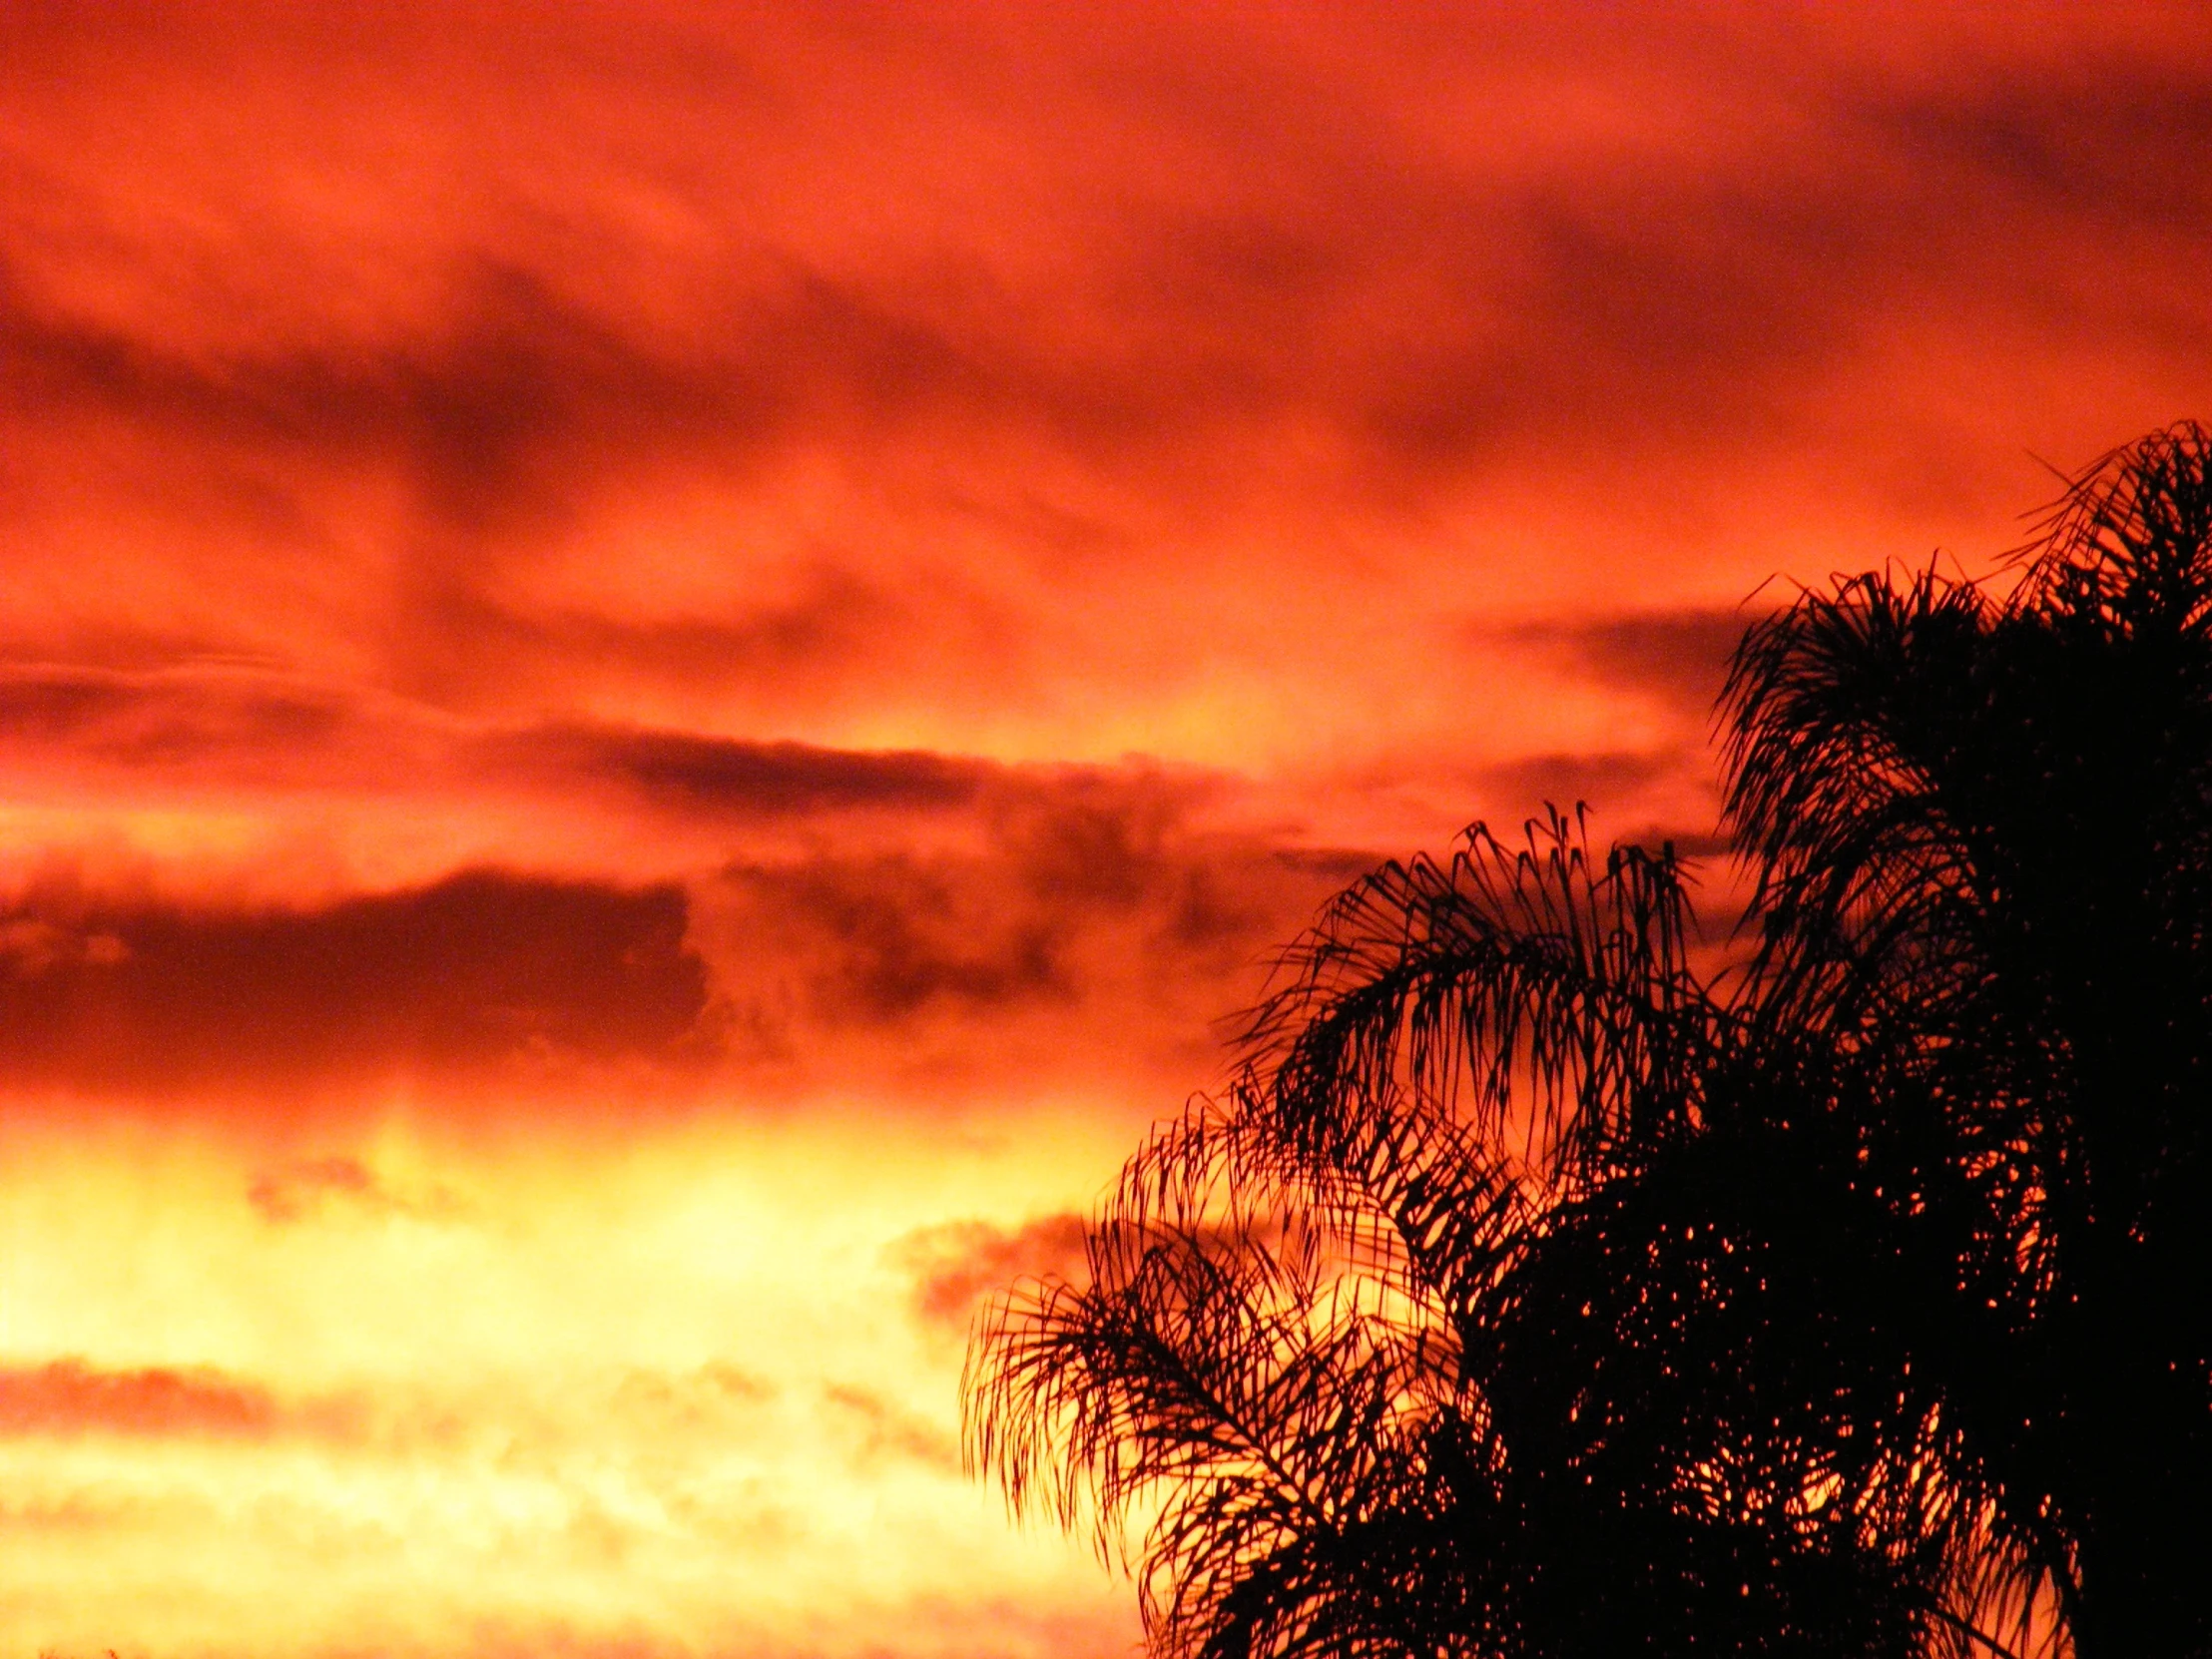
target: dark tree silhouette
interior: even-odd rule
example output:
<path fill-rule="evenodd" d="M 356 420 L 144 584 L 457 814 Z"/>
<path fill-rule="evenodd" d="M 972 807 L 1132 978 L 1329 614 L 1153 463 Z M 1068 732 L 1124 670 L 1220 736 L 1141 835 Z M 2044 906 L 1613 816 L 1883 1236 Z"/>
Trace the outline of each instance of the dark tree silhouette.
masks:
<path fill-rule="evenodd" d="M 1578 822 L 1553 816 L 1513 849 L 1476 828 L 1449 858 L 1388 865 L 1343 894 L 1296 947 L 1249 1029 L 1237 1082 L 1162 1129 L 1131 1161 L 1090 1231 L 1086 1278 L 1015 1287 L 979 1319 L 965 1383 L 967 1451 L 1020 1509 L 1083 1525 L 1135 1563 L 1152 1642 L 1165 1655 L 1930 1654 L 2148 1659 L 2212 1653 L 2212 436 L 2183 425 L 2117 452 L 2081 477 L 1998 586 L 1895 572 L 1840 580 L 1747 631 L 1722 700 L 1729 825 L 1758 891 L 1734 969 L 1707 973 L 1672 849 L 1589 852 Z"/>

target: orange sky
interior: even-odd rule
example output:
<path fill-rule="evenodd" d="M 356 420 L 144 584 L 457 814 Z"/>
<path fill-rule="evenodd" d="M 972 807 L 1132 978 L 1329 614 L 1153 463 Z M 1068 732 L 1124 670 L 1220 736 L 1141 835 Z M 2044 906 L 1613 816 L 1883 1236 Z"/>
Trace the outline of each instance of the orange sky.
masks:
<path fill-rule="evenodd" d="M 1014 1531 L 956 1469 L 954 1380 L 973 1296 L 1052 1262 L 1141 1126 L 1217 1075 L 1216 1021 L 1254 994 L 1264 956 L 1367 860 L 1586 797 L 1611 832 L 1711 835 L 1710 695 L 1755 588 L 1936 550 L 1984 571 L 2066 470 L 2166 420 L 2212 411 L 2212 37 L 2188 8 L 1787 8 L 672 5 L 0 5 L 0 1655 L 1104 1656 L 1134 1639 L 1132 1597 L 1072 1545 Z"/>

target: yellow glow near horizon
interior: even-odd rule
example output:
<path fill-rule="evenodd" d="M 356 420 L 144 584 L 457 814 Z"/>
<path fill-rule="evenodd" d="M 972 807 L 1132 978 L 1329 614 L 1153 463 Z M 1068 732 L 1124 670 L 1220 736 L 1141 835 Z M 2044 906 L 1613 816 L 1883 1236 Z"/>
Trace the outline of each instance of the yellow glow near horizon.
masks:
<path fill-rule="evenodd" d="M 1061 1109 L 932 1133 L 871 1127 L 856 1114 L 471 1144 L 387 1126 L 347 1152 L 272 1158 L 247 1143 L 137 1129 L 84 1138 L 15 1136 L 0 1170 L 0 1364 L 16 1382 L 65 1356 L 111 1383 L 104 1414 L 16 1422 L 0 1447 L 8 1546 L 0 1555 L 0 1650 L 195 1652 L 279 1643 L 301 1628 L 345 1632 L 347 1645 L 429 1652 L 499 1627 L 502 1642 L 719 1642 L 844 1653 L 877 1649 L 893 1630 L 917 1652 L 954 1651 L 975 1638 L 1043 1654 L 1057 1641 L 959 1605 L 972 1589 L 1029 1596 L 1107 1639 L 1127 1615 L 1099 1569 L 1065 1539 L 1008 1532 L 992 1495 L 959 1476 L 954 1405 L 960 1333 L 922 1318 L 906 1240 L 948 1222 L 1022 1223 L 1043 1203 L 1081 1206 L 1113 1166 L 1113 1141 Z M 112 1395 L 155 1370 L 175 1376 L 165 1420 Z M 245 1423 L 173 1395 L 266 1399 L 265 1416 Z"/>

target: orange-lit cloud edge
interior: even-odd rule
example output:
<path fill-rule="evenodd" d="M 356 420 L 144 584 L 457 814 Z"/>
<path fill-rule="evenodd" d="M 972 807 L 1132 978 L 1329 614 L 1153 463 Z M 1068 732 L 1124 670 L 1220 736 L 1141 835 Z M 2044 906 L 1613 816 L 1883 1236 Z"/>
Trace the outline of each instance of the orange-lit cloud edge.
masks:
<path fill-rule="evenodd" d="M 953 1390 L 966 1312 L 993 1283 L 1067 1263 L 1079 1214 L 1142 1125 L 1218 1074 L 1221 1025 L 1324 896 L 1375 858 L 1587 798 L 1601 831 L 1712 845 L 1709 706 L 1732 637 L 1793 581 L 1936 552 L 1989 570 L 2064 467 L 2211 401 L 2212 66 L 2162 9 L 1992 16 L 1402 10 L 1321 18 L 1261 9 L 451 7 L 428 23 L 385 8 L 15 9 L 0 34 L 0 1653 L 1084 1654 L 1128 1647 L 1131 1598 L 1073 1545 L 1013 1530 L 956 1468 Z"/>

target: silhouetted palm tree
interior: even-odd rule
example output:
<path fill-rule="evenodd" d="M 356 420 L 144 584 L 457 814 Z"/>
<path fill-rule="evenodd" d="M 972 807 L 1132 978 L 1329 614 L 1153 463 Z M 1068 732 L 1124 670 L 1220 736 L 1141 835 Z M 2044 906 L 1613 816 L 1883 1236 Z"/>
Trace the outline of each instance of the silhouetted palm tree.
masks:
<path fill-rule="evenodd" d="M 2212 1649 L 2212 438 L 2183 426 L 2115 454 L 2080 481 L 2019 563 L 2008 595 L 1931 574 L 1846 579 L 1749 629 L 1725 691 L 1730 825 L 1758 880 L 1756 950 L 1734 975 L 1700 976 L 1683 876 L 1669 850 L 1588 854 L 1578 825 L 1554 817 L 1515 851 L 1476 830 L 1450 860 L 1391 864 L 1346 892 L 1288 957 L 1282 988 L 1254 1017 L 1238 1084 L 1164 1129 L 1133 1159 L 1090 1233 L 1087 1281 L 1022 1287 L 987 1310 L 970 1351 L 968 1450 L 1013 1499 L 1118 1544 L 1133 1522 L 1148 1629 L 1166 1654 L 2025 1653 L 2192 1655 Z"/>

